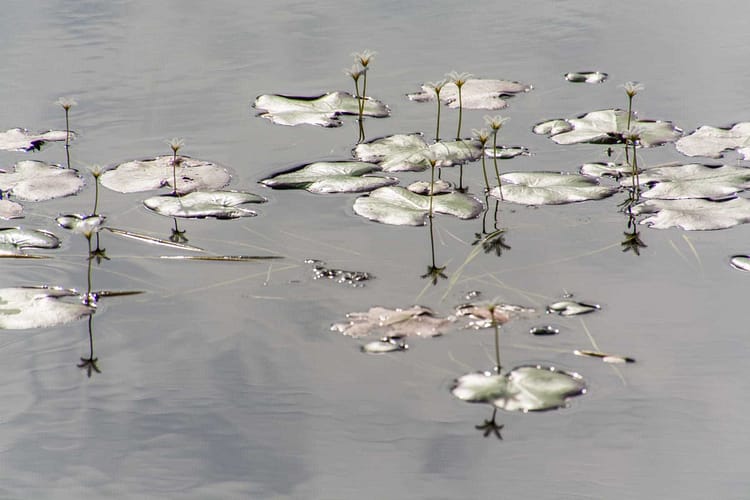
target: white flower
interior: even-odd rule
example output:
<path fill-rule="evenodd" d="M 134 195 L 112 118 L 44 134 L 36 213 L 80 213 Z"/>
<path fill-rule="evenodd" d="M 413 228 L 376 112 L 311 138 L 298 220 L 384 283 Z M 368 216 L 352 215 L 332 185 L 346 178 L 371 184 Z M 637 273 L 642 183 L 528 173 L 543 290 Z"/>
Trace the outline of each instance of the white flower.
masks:
<path fill-rule="evenodd" d="M 489 116 L 484 117 L 485 122 L 494 132 L 500 129 L 506 121 L 510 119 L 507 117 L 502 117 L 498 115 L 493 117 Z"/>
<path fill-rule="evenodd" d="M 624 132 L 623 132 L 622 136 L 625 141 L 632 144 L 636 144 L 641 138 L 643 133 L 643 129 L 638 126 L 632 126 Z"/>
<path fill-rule="evenodd" d="M 458 87 L 462 87 L 466 82 L 468 80 L 474 76 L 469 73 L 459 73 L 455 71 L 451 71 L 450 73 L 446 74 L 446 77 Z"/>
<path fill-rule="evenodd" d="M 624 89 L 627 95 L 631 98 L 635 96 L 639 91 L 644 90 L 644 85 L 637 82 L 630 81 L 623 84 L 619 86 L 619 87 Z"/>
<path fill-rule="evenodd" d="M 103 169 L 100 165 L 96 164 L 89 166 L 88 168 L 92 175 L 97 179 L 100 177 L 104 170 Z"/>
<path fill-rule="evenodd" d="M 57 104 L 64 108 L 63 109 L 67 111 L 72 107 L 77 105 L 77 103 L 73 98 L 69 97 L 61 97 L 56 101 L 56 105 Z"/>
<path fill-rule="evenodd" d="M 365 49 L 361 52 L 351 54 L 355 58 L 355 62 L 361 64 L 363 68 L 367 68 L 367 67 L 376 54 L 376 52 Z"/>
<path fill-rule="evenodd" d="M 344 69 L 344 73 L 351 77 L 355 82 L 359 80 L 360 77 L 365 71 L 366 70 L 357 65 L 353 65 L 350 69 Z"/>
<path fill-rule="evenodd" d="M 489 133 L 487 129 L 481 128 L 483 129 L 472 129 L 472 135 L 483 144 L 485 144 L 489 138 Z"/>
<path fill-rule="evenodd" d="M 166 141 L 176 156 L 177 153 L 184 144 L 184 140 L 180 138 L 175 137 L 168 141 Z"/>

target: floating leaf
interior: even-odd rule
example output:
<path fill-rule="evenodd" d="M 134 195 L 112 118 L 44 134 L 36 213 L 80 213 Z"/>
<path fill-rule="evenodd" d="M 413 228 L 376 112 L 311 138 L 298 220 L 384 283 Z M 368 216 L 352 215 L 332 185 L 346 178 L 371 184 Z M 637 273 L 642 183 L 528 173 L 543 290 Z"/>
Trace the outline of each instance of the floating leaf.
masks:
<path fill-rule="evenodd" d="M 435 160 L 437 167 L 450 167 L 479 159 L 482 154 L 482 143 L 476 140 L 465 140 L 438 142 L 430 145 L 424 140 L 421 134 L 397 134 L 357 145 L 352 152 L 358 160 L 365 162 L 378 163 L 383 171 L 389 172 L 404 171 L 422 171 L 430 167 L 430 159 Z"/>
<path fill-rule="evenodd" d="M 606 198 L 617 192 L 616 188 L 601 186 L 595 179 L 581 175 L 552 172 L 512 172 L 501 175 L 502 187 L 502 197 L 500 193 L 500 188 L 496 187 L 489 191 L 491 195 L 510 202 L 528 205 L 549 205 L 562 204 Z"/>
<path fill-rule="evenodd" d="M 620 109 L 609 109 L 587 113 L 577 118 L 549 120 L 538 124 L 533 128 L 534 133 L 545 135 L 549 135 L 554 142 L 565 145 L 580 143 L 610 144 L 624 142 L 623 135 L 628 129 L 628 112 Z M 630 127 L 639 131 L 640 138 L 639 145 L 646 147 L 656 146 L 677 140 L 682 132 L 670 122 L 664 121 L 638 120 L 633 113 Z"/>
<path fill-rule="evenodd" d="M 586 350 L 575 350 L 574 354 L 579 356 L 599 358 L 604 362 L 611 363 L 619 364 L 630 363 L 634 363 L 635 359 L 628 357 L 619 355 L 609 354 L 601 352 Z"/>
<path fill-rule="evenodd" d="M 332 92 L 313 97 L 301 97 L 272 94 L 265 94 L 257 97 L 253 106 L 260 111 L 260 116 L 269 120 L 276 124 L 292 126 L 303 124 L 308 124 L 326 127 L 338 127 L 343 124 L 338 115 L 359 115 L 359 98 L 345 92 Z M 391 110 L 380 101 L 367 97 L 364 103 L 364 115 L 381 118 L 389 116 Z"/>
<path fill-rule="evenodd" d="M 469 78 L 464 83 L 461 90 L 462 105 L 463 109 L 475 109 L 496 110 L 505 108 L 508 104 L 504 98 L 511 97 L 516 94 L 530 91 L 532 86 L 513 81 Z M 458 87 L 452 82 L 447 82 L 440 92 L 440 100 L 452 108 L 459 108 Z M 410 100 L 418 102 L 434 101 L 436 97 L 435 89 L 428 85 L 422 85 L 421 91 L 406 95 Z"/>
<path fill-rule="evenodd" d="M 750 256 L 746 255 L 736 255 L 731 257 L 730 261 L 730 265 L 734 268 L 742 271 L 746 271 L 750 272 Z"/>
<path fill-rule="evenodd" d="M 653 214 L 640 222 L 653 228 L 662 229 L 674 227 L 680 227 L 686 230 L 713 230 L 729 228 L 750 221 L 750 201 L 741 197 L 724 201 L 713 201 L 702 199 L 664 200 L 651 199 L 636 205 L 631 209 L 634 215 Z"/>
<path fill-rule="evenodd" d="M 560 301 L 552 304 L 547 307 L 547 313 L 556 313 L 562 316 L 570 316 L 590 313 L 599 310 L 601 306 L 588 304 L 574 301 L 566 300 L 564 301 Z"/>
<path fill-rule="evenodd" d="M 51 165 L 41 161 L 27 160 L 16 163 L 13 172 L 0 172 L 0 190 L 10 192 L 20 200 L 31 201 L 41 201 L 76 194 L 85 185 L 83 180 L 74 169 L 63 168 L 57 165 Z"/>
<path fill-rule="evenodd" d="M 128 193 L 155 190 L 167 186 L 172 187 L 174 181 L 173 164 L 173 155 L 167 155 L 145 160 L 135 160 L 126 162 L 104 172 L 100 177 L 100 181 L 103 186 L 121 193 Z M 178 193 L 186 193 L 198 190 L 209 190 L 218 189 L 228 184 L 232 178 L 225 168 L 214 163 L 183 156 L 177 156 L 178 165 L 176 169 Z"/>
<path fill-rule="evenodd" d="M 531 154 L 527 148 L 522 146 L 499 146 L 496 148 L 484 148 L 485 157 L 501 159 L 501 160 L 514 158 L 518 156 L 530 156 Z"/>
<path fill-rule="evenodd" d="M 476 403 L 488 403 L 498 408 L 509 411 L 541 411 L 557 409 L 565 406 L 567 399 L 586 393 L 586 386 L 580 374 L 566 372 L 553 367 L 537 366 L 519 366 L 505 374 L 495 374 L 488 372 L 469 373 L 455 380 L 450 393 L 464 401 Z"/>
<path fill-rule="evenodd" d="M 449 193 L 454 191 L 453 185 L 450 182 L 438 179 L 433 183 L 426 181 L 417 181 L 410 184 L 407 188 L 411 192 L 422 195 L 428 195 L 431 193 L 436 195 L 441 194 Z"/>
<path fill-rule="evenodd" d="M 67 214 L 56 218 L 57 223 L 63 228 L 71 230 L 76 233 L 89 237 L 100 230 L 102 225 L 106 218 L 104 215 L 99 215 Z"/>
<path fill-rule="evenodd" d="M 596 178 L 609 177 L 617 179 L 627 175 L 628 176 L 632 174 L 632 166 L 626 163 L 617 163 L 609 162 L 605 163 L 598 162 L 583 164 L 580 169 L 580 174 Z"/>
<path fill-rule="evenodd" d="M 565 74 L 564 76 L 567 81 L 575 83 L 603 83 L 607 78 L 609 74 L 597 71 L 586 71 L 584 72 L 573 72 Z"/>
<path fill-rule="evenodd" d="M 51 249 L 58 248 L 60 244 L 60 240 L 53 234 L 47 231 L 23 229 L 24 228 L 0 228 L 0 255 L 18 255 L 26 248 L 36 248 Z"/>
<path fill-rule="evenodd" d="M 365 344 L 361 348 L 362 352 L 370 354 L 381 354 L 404 351 L 408 349 L 408 345 L 397 338 L 385 337 L 385 338 Z"/>
<path fill-rule="evenodd" d="M 408 336 L 431 337 L 440 335 L 446 331 L 456 319 L 452 317 L 438 317 L 430 309 L 419 306 L 414 306 L 408 309 L 389 309 L 381 307 L 372 307 L 368 312 L 356 312 L 347 314 L 347 322 L 332 325 L 331 330 L 356 338 L 362 337 L 373 334 L 378 334 L 382 337 L 404 337 Z"/>
<path fill-rule="evenodd" d="M 94 313 L 94 308 L 81 302 L 79 294 L 74 291 L 58 288 L 34 287 L 20 287 L 16 288 L 0 288 L 0 329 L 14 330 L 49 327 L 74 321 Z M 72 302 L 64 300 L 72 297 L 77 298 Z"/>
<path fill-rule="evenodd" d="M 5 199 L 0 199 L 0 218 L 5 219 L 9 219 L 18 218 L 22 217 L 23 210 L 23 206 L 18 203 Z"/>
<path fill-rule="evenodd" d="M 19 128 L 14 128 L 0 133 L 0 150 L 11 151 L 30 151 L 36 149 L 40 149 L 45 142 L 65 141 L 68 134 L 66 131 L 49 131 L 36 134 L 32 133 L 25 129 Z M 70 135 L 71 139 L 75 134 L 71 131 Z"/>
<path fill-rule="evenodd" d="M 238 206 L 247 203 L 263 203 L 267 199 L 251 193 L 231 191 L 195 191 L 182 196 L 165 195 L 148 198 L 143 203 L 149 209 L 161 215 L 172 217 L 195 218 L 204 218 L 231 219 L 245 217 L 256 216 L 257 212 Z"/>
<path fill-rule="evenodd" d="M 546 325 L 542 326 L 538 326 L 530 328 L 530 334 L 537 336 L 547 336 L 556 335 L 560 333 L 559 329 L 550 325 Z"/>
<path fill-rule="evenodd" d="M 675 145 L 677 150 L 688 156 L 702 156 L 716 158 L 722 157 L 724 151 L 737 149 L 743 159 L 750 158 L 750 122 L 741 122 L 728 129 L 706 126 L 702 126 L 690 134 L 678 140 Z"/>
<path fill-rule="evenodd" d="M 520 315 L 533 313 L 534 309 L 516 305 L 500 303 L 494 304 L 470 304 L 459 305 L 456 309 L 456 317 L 467 316 L 474 320 L 467 326 L 478 329 L 493 327 L 493 322 L 499 325 L 505 324 L 513 318 Z"/>
<path fill-rule="evenodd" d="M 384 177 L 363 175 L 376 171 L 380 171 L 380 167 L 372 163 L 349 161 L 340 161 L 338 162 L 318 162 L 307 164 L 289 171 L 282 172 L 260 182 L 269 187 L 276 189 L 304 189 L 313 193 L 345 193 L 366 192 L 382 187 L 397 184 L 399 179 L 391 177 Z"/>
<path fill-rule="evenodd" d="M 367 196 L 359 197 L 354 204 L 354 211 L 359 215 L 378 222 L 395 225 L 424 225 L 429 212 L 430 196 L 420 195 L 400 187 L 384 187 L 374 191 Z M 482 209 L 482 203 L 467 195 L 453 192 L 455 193 L 443 194 L 433 196 L 433 212 L 453 215 L 462 219 L 470 219 L 478 216 Z"/>
<path fill-rule="evenodd" d="M 666 200 L 696 198 L 723 198 L 733 195 L 750 187 L 750 168 L 726 165 L 718 167 L 699 164 L 688 164 L 648 169 L 639 174 L 639 183 L 653 185 L 651 188 L 641 194 L 641 197 L 649 199 L 662 199 Z M 621 185 L 628 186 L 633 182 L 629 179 L 622 179 Z"/>
<path fill-rule="evenodd" d="M 181 243 L 162 239 L 147 235 L 132 232 L 115 228 L 105 227 L 103 228 L 117 235 L 151 244 L 154 244 L 179 249 L 200 252 L 205 251 L 201 248 Z"/>

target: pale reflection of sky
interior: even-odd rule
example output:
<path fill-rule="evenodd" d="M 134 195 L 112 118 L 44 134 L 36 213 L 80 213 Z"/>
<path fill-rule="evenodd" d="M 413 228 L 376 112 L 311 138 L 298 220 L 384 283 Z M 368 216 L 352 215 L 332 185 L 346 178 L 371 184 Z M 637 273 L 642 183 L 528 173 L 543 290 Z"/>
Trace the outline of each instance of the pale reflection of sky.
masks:
<path fill-rule="evenodd" d="M 80 1 L 11 3 L 0 17 L 0 127 L 61 128 L 65 117 L 53 101 L 67 94 L 80 101 L 70 114 L 79 136 L 71 150 L 76 167 L 167 153 L 166 139 L 185 137 L 185 154 L 217 161 L 233 169 L 235 188 L 261 192 L 271 199 L 254 221 L 185 221 L 190 242 L 222 254 L 284 254 L 285 261 L 236 265 L 189 265 L 156 259 L 166 251 L 102 235 L 112 260 L 94 269 L 94 287 L 146 290 L 142 296 L 110 299 L 95 316 L 95 347 L 103 373 L 88 379 L 75 366 L 88 352 L 88 335 L 83 323 L 32 332 L 7 332 L 0 341 L 0 498 L 362 498 L 745 498 L 750 485 L 744 466 L 747 447 L 746 278 L 726 266 L 728 255 L 747 252 L 747 227 L 708 234 L 642 230 L 647 247 L 640 259 L 620 252 L 619 241 L 627 225 L 614 200 L 556 208 L 502 207 L 500 224 L 507 227 L 510 249 L 502 258 L 480 255 L 463 270 L 462 281 L 441 298 L 447 286 L 421 294 L 429 252 L 425 231 L 370 224 L 352 215 L 348 196 L 324 197 L 259 189 L 257 180 L 277 170 L 316 159 L 347 157 L 357 133 L 351 120 L 338 130 L 275 127 L 255 117 L 249 103 L 260 93 L 310 94 L 353 87 L 341 70 L 351 66 L 353 51 L 377 50 L 367 89 L 392 107 L 391 119 L 366 121 L 368 136 L 433 129 L 434 108 L 405 101 L 404 94 L 452 70 L 533 83 L 533 92 L 512 99 L 502 140 L 532 148 L 534 156 L 502 163 L 502 168 L 575 170 L 581 162 L 607 159 L 600 147 L 561 148 L 528 131 L 536 121 L 627 104 L 618 84 L 634 79 L 646 84 L 635 105 L 644 118 L 670 119 L 686 129 L 750 119 L 746 2 L 629 1 L 421 2 Z M 366 357 L 357 352 L 357 343 L 326 331 L 331 323 L 374 305 L 397 307 L 419 302 L 447 313 L 470 289 L 538 308 L 567 291 L 603 307 L 584 321 L 603 349 L 636 357 L 640 362 L 619 369 L 569 355 L 570 350 L 590 347 L 581 320 L 541 317 L 561 327 L 561 336 L 541 341 L 526 334 L 533 319 L 503 329 L 503 355 L 513 364 L 545 362 L 583 373 L 592 390 L 568 409 L 543 415 L 500 414 L 505 440 L 485 439 L 473 427 L 492 415 L 489 408 L 457 402 L 447 392 L 453 377 L 489 366 L 490 338 L 481 332 L 463 332 L 430 341 L 416 341 L 404 356 Z M 30 262 L 2 260 L 3 286 L 46 283 L 85 288 L 85 243 L 66 233 L 60 258 Z M 113 225 L 167 237 L 173 221 L 146 213 L 138 204 L 146 196 L 104 192 L 101 206 Z M 464 262 L 480 222 L 437 219 L 437 255 L 453 273 Z M 373 272 L 378 278 L 357 291 L 312 279 L 303 258 L 323 258 L 332 266 Z M 60 212 L 88 210 L 91 192 L 31 207 L 25 224 L 58 232 L 51 219 Z M 561 79 L 564 72 L 602 70 L 611 76 L 603 85 L 572 85 Z M 682 160 L 670 146 L 642 153 L 645 163 Z M 61 162 L 61 149 L 52 145 L 32 157 Z M 465 115 L 467 130 L 481 126 L 484 111 Z M 1 153 L 2 169 L 29 155 Z M 455 127 L 455 112 L 444 113 L 444 128 Z M 470 166 L 467 175 L 475 187 L 481 180 Z"/>

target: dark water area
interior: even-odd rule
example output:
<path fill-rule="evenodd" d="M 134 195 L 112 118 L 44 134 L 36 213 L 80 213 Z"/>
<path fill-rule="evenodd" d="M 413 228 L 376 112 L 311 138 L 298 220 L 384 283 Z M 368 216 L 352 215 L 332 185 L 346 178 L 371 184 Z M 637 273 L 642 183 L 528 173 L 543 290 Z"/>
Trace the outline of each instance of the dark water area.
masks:
<path fill-rule="evenodd" d="M 750 118 L 746 3 L 541 1 L 512 5 L 495 2 L 216 2 L 115 0 L 11 3 L 0 17 L 0 128 L 65 129 L 64 113 L 55 100 L 72 95 L 71 126 L 79 135 L 69 148 L 75 169 L 170 154 L 169 138 L 184 138 L 183 154 L 228 166 L 234 176 L 229 187 L 267 196 L 253 219 L 179 221 L 191 243 L 218 255 L 282 255 L 284 259 L 252 262 L 187 262 L 159 258 L 182 253 L 100 233 L 110 260 L 92 266 L 93 289 L 144 291 L 141 295 L 103 299 L 91 321 L 99 374 L 76 367 L 90 352 L 87 320 L 50 328 L 3 332 L 0 336 L 0 498 L 231 498 L 380 499 L 531 498 L 536 499 L 747 498 L 748 407 L 747 275 L 729 266 L 730 256 L 750 252 L 750 227 L 700 232 L 640 228 L 645 247 L 639 257 L 620 248 L 628 220 L 618 209 L 624 194 L 600 201 L 533 208 L 501 202 L 498 221 L 509 249 L 468 259 L 483 221 L 435 218 L 435 252 L 448 277 L 434 286 L 420 277 L 431 263 L 428 227 L 395 227 L 367 221 L 353 213 L 354 194 L 315 195 L 295 190 L 274 191 L 257 183 L 274 173 L 310 161 L 348 159 L 359 132 L 351 116 L 341 128 L 282 127 L 255 116 L 251 103 L 261 93 L 312 95 L 334 90 L 352 91 L 351 54 L 366 49 L 378 51 L 368 75 L 368 94 L 390 105 L 391 118 L 365 120 L 366 137 L 435 130 L 435 106 L 408 101 L 405 95 L 453 70 L 533 84 L 533 91 L 510 99 L 499 142 L 528 147 L 533 155 L 500 162 L 502 170 L 576 172 L 582 163 L 607 160 L 606 147 L 588 144 L 560 146 L 530 130 L 542 120 L 628 105 L 620 83 L 639 80 L 646 87 L 634 100 L 640 117 L 672 121 L 687 133 L 702 125 L 726 126 Z M 494 344 L 490 330 L 456 330 L 438 338 L 409 340 L 409 351 L 377 356 L 360 353 L 362 343 L 329 330 L 349 312 L 422 305 L 448 315 L 474 290 L 481 298 L 534 307 L 539 314 L 503 325 L 501 342 L 505 365 L 546 364 L 582 374 L 589 392 L 558 411 L 541 413 L 497 412 L 503 440 L 474 428 L 493 416 L 492 406 L 465 404 L 449 394 L 454 378 L 493 366 Z M 87 290 L 87 240 L 56 226 L 58 214 L 91 211 L 94 184 L 88 175 L 86 188 L 75 197 L 25 204 L 26 218 L 2 224 L 55 231 L 63 243 L 44 260 L 0 259 L 1 287 L 48 285 Z M 140 202 L 154 193 L 121 194 L 102 188 L 99 209 L 111 227 L 168 238 L 174 221 L 147 211 Z M 362 288 L 317 278 L 307 259 L 319 259 L 332 268 L 373 273 Z M 601 306 L 601 310 L 578 318 L 545 315 L 545 306 L 566 296 Z M 51 143 L 35 153 L 0 152 L 3 170 L 26 158 L 64 164 L 65 147 Z M 693 163 L 669 145 L 638 152 L 644 166 L 670 162 Z M 572 354 L 592 346 L 637 359 L 635 364 L 613 365 Z M 587 70 L 608 72 L 602 85 L 565 82 L 564 73 Z M 483 200 L 481 166 L 478 161 L 464 167 L 464 183 Z M 464 111 L 464 133 L 484 126 L 486 111 Z M 443 130 L 452 135 L 458 112 L 443 107 Z M 550 323 L 560 334 L 534 337 L 530 328 Z M 429 180 L 429 172 L 397 174 L 402 181 Z M 733 153 L 708 163 L 744 164 Z M 458 169 L 445 169 L 444 177 L 456 182 Z"/>

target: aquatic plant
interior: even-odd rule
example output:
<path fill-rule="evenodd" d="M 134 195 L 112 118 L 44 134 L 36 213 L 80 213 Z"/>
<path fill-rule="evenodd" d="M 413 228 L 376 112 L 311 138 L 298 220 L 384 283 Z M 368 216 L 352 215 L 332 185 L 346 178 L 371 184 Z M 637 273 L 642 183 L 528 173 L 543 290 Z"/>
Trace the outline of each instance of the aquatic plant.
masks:
<path fill-rule="evenodd" d="M 365 50 L 361 52 L 352 54 L 355 59 L 355 64 L 359 64 L 361 68 L 361 73 L 363 82 L 361 95 L 359 94 L 357 86 L 357 93 L 359 113 L 358 121 L 359 125 L 359 142 L 365 141 L 364 126 L 363 127 L 364 114 L 365 100 L 367 96 L 367 78 L 370 62 L 376 53 L 369 50 Z"/>
<path fill-rule="evenodd" d="M 581 175 L 553 172 L 510 172 L 500 176 L 504 181 L 501 187 L 496 187 L 489 191 L 491 195 L 509 202 L 527 205 L 554 205 L 606 198 L 617 192 L 617 188 L 600 185 L 596 179 Z"/>
<path fill-rule="evenodd" d="M 646 87 L 642 84 L 635 82 L 630 81 L 623 84 L 619 87 L 623 88 L 628 98 L 628 113 L 627 120 L 626 129 L 629 129 L 631 124 L 632 110 L 632 102 L 635 95 Z"/>
<path fill-rule="evenodd" d="M 722 128 L 704 125 L 686 136 L 679 139 L 675 145 L 677 150 L 681 153 L 688 156 L 702 156 L 714 158 L 723 157 L 723 151 L 736 150 L 742 160 L 750 160 L 750 122 L 739 122 L 728 128 Z"/>
<path fill-rule="evenodd" d="M 93 209 L 91 215 L 98 215 L 97 210 L 98 206 L 99 194 L 99 179 L 102 173 L 103 173 L 103 169 L 98 165 L 93 165 L 88 168 L 94 179 L 95 189 L 95 197 Z"/>
<path fill-rule="evenodd" d="M 64 110 L 65 114 L 66 132 L 65 140 L 65 144 L 67 163 L 67 167 L 71 169 L 70 161 L 70 157 L 69 150 L 71 134 L 70 130 L 69 121 L 69 110 L 78 103 L 75 100 L 69 97 L 60 97 L 57 102 Z"/>
<path fill-rule="evenodd" d="M 585 71 L 583 72 L 571 72 L 564 75 L 565 80 L 575 83 L 603 83 L 607 78 L 609 74 L 598 71 Z"/>
<path fill-rule="evenodd" d="M 498 116 L 491 117 L 486 115 L 484 118 L 485 122 L 490 128 L 492 130 L 493 138 L 493 152 L 497 152 L 497 136 L 500 129 L 509 118 L 505 117 L 505 118 Z M 497 162 L 497 155 L 493 153 L 493 161 L 498 185 L 499 197 L 502 201 L 503 198 L 502 189 L 502 183 Z"/>
<path fill-rule="evenodd" d="M 464 85 L 473 75 L 466 73 L 460 73 L 452 71 L 445 76 L 457 87 L 458 95 L 458 108 L 459 112 L 456 136 L 457 141 L 461 139 L 462 116 L 463 112 L 463 107 L 462 90 Z"/>
<path fill-rule="evenodd" d="M 129 193 L 161 189 L 175 183 L 175 170 L 181 181 L 176 189 L 182 194 L 198 190 L 216 190 L 225 186 L 231 181 L 231 176 L 226 168 L 213 162 L 191 158 L 186 156 L 180 156 L 175 167 L 175 154 L 142 160 L 131 160 L 118 165 L 103 172 L 100 179 L 101 185 L 109 189 L 122 193 Z M 172 186 L 174 192 L 176 186 Z"/>
<path fill-rule="evenodd" d="M 361 104 L 363 116 L 382 118 L 390 116 L 390 109 L 383 103 L 371 98 L 361 99 L 345 92 L 331 92 L 325 94 L 308 97 L 291 96 L 275 94 L 266 94 L 258 96 L 252 106 L 259 110 L 259 116 L 277 124 L 291 126 L 306 124 L 315 125 L 330 128 L 343 126 L 340 115 L 359 115 Z"/>
<path fill-rule="evenodd" d="M 435 94 L 436 106 L 437 106 L 436 121 L 436 127 L 435 142 L 440 142 L 440 133 L 441 107 L 440 93 L 444 87 L 448 82 L 445 78 L 436 82 L 429 82 L 425 84 L 426 88 L 432 89 Z"/>
<path fill-rule="evenodd" d="M 26 151 L 39 150 L 47 142 L 58 142 L 65 141 L 76 136 L 72 131 L 60 131 L 56 130 L 37 133 L 33 133 L 25 129 L 19 128 L 14 128 L 0 133 L 0 150 L 9 151 Z"/>
<path fill-rule="evenodd" d="M 264 197 L 251 193 L 234 191 L 195 191 L 178 197 L 167 195 L 148 198 L 142 202 L 147 208 L 161 215 L 170 217 L 199 218 L 233 219 L 243 217 L 253 217 L 257 215 L 255 211 L 239 206 L 249 203 L 263 203 L 267 201 Z"/>
<path fill-rule="evenodd" d="M 259 182 L 264 185 L 274 189 L 302 189 L 316 194 L 331 193 L 350 193 L 371 191 L 380 187 L 397 184 L 399 180 L 393 177 L 383 177 L 368 174 L 382 170 L 377 164 L 365 162 L 347 161 L 335 161 L 333 162 L 314 162 L 280 172 Z"/>
<path fill-rule="evenodd" d="M 184 140 L 179 138 L 173 138 L 166 143 L 172 148 L 173 155 L 171 165 L 172 163 L 173 181 L 173 195 L 178 197 L 177 176 L 177 169 L 178 163 L 177 154 L 180 149 L 184 146 Z"/>
<path fill-rule="evenodd" d="M 489 132 L 485 129 L 472 129 L 472 136 L 481 143 L 483 153 L 484 153 L 486 144 L 489 138 Z M 486 154 L 482 154 L 481 158 L 482 164 L 482 170 L 485 183 L 486 192 L 489 192 L 491 188 L 490 187 L 488 178 L 486 170 L 486 162 L 485 160 Z M 498 177 L 499 180 L 499 174 Z"/>
<path fill-rule="evenodd" d="M 513 81 L 473 78 L 469 78 L 462 87 L 462 108 L 469 109 L 500 110 L 508 106 L 507 99 L 517 94 L 531 91 L 533 86 Z M 457 86 L 450 82 L 444 87 L 439 99 L 449 107 L 454 109 L 459 107 Z M 417 102 L 428 102 L 436 98 L 435 92 L 427 84 L 423 84 L 419 92 L 407 94 L 408 99 Z"/>

